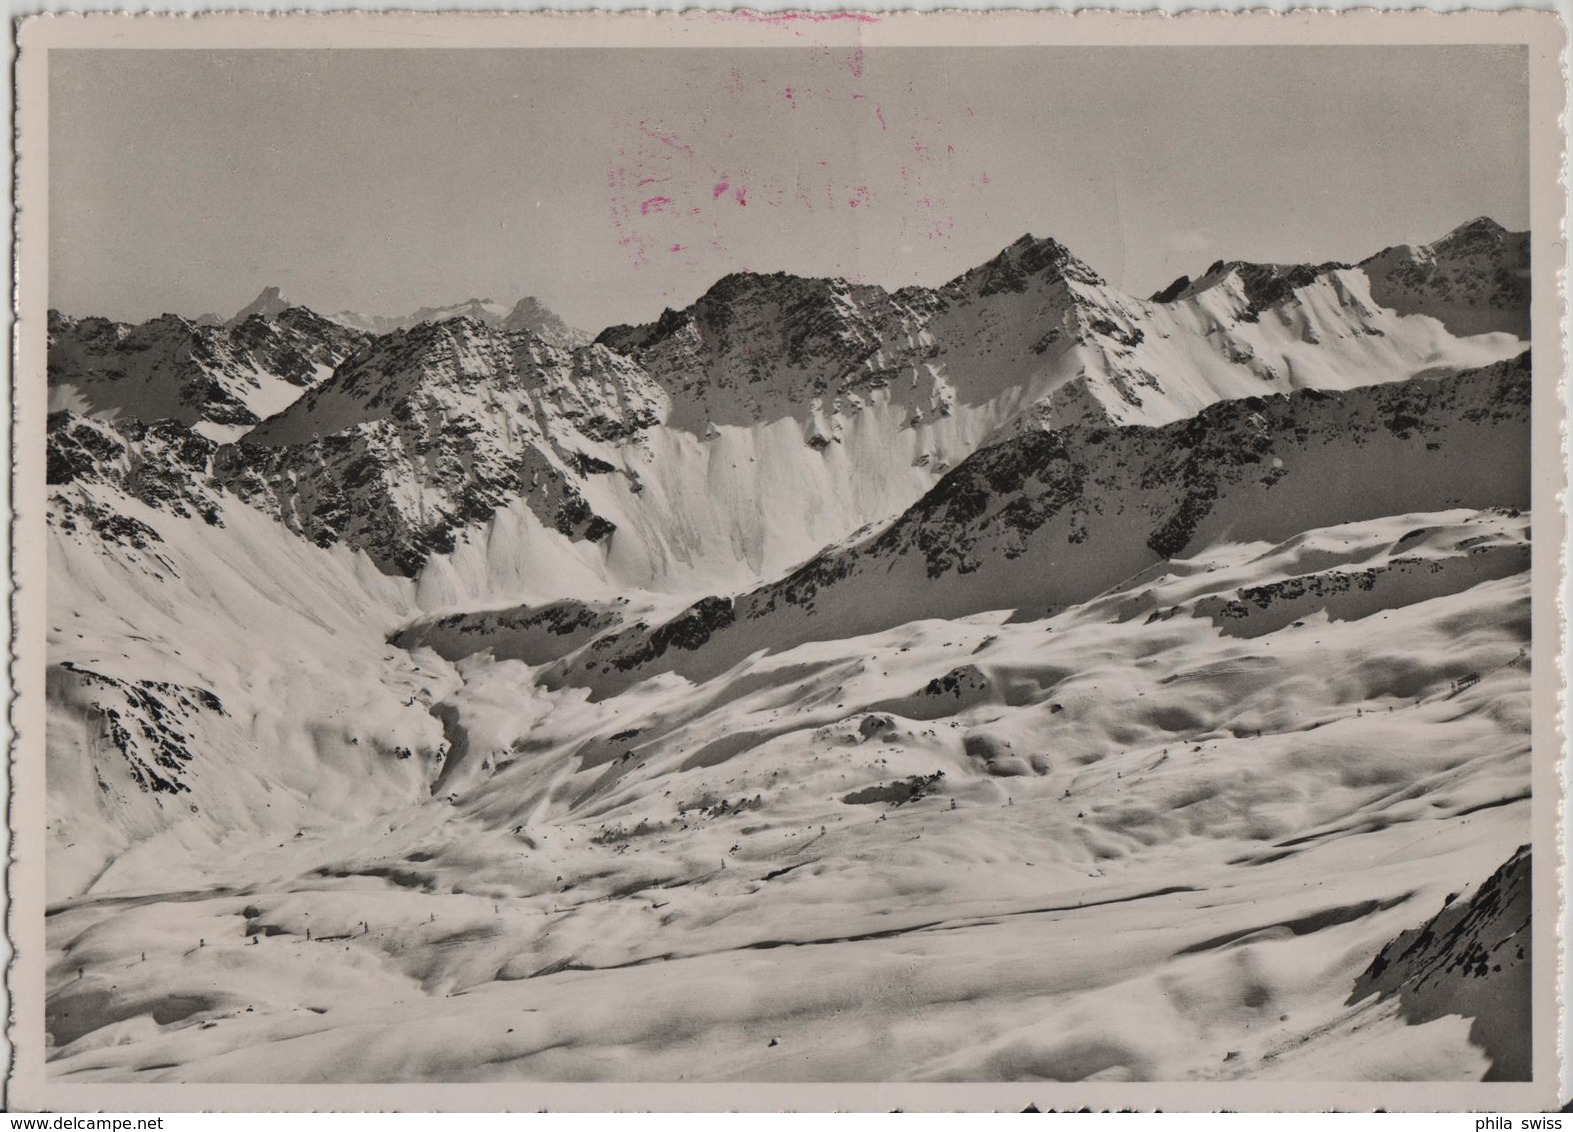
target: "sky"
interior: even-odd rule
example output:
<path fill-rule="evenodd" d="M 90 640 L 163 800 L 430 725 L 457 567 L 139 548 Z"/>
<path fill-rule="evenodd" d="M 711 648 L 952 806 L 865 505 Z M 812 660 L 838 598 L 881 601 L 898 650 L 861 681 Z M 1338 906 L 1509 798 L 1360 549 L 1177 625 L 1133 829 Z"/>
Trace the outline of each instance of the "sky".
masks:
<path fill-rule="evenodd" d="M 724 274 L 741 270 L 839 276 L 890 287 L 940 283 L 985 260 L 1024 233 L 1058 238 L 1115 285 L 1145 295 L 1220 258 L 1283 262 L 1358 260 L 1392 244 L 1428 242 L 1480 214 L 1519 230 L 1529 225 L 1526 54 L 1520 46 L 1148 47 L 379 50 L 57 50 L 50 54 L 50 305 L 67 313 L 139 321 L 165 312 L 233 314 L 268 284 L 313 310 L 395 315 L 478 296 L 508 303 L 533 294 L 582 329 L 647 320 L 691 302 Z"/>

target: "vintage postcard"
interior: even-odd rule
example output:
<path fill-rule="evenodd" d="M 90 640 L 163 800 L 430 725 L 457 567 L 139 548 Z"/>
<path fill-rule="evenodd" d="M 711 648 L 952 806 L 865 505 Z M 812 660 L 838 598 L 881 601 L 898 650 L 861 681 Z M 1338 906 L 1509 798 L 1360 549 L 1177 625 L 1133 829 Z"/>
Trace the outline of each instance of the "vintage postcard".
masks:
<path fill-rule="evenodd" d="M 1562 24 L 1550 12 L 1485 15 L 645 14 L 34 17 L 19 28 L 19 276 L 14 441 L 16 638 L 11 867 L 12 1109 L 1441 1109 L 1546 1110 L 1564 1100 L 1559 997 L 1564 186 Z"/>

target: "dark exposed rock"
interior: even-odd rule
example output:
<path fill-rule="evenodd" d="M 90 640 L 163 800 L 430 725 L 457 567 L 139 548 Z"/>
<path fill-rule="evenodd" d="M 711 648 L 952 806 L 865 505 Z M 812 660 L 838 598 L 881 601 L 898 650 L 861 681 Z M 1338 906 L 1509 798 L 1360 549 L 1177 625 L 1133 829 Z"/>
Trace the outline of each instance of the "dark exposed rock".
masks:
<path fill-rule="evenodd" d="M 1454 334 L 1465 335 L 1504 330 L 1526 340 L 1530 337 L 1530 257 L 1528 232 L 1509 232 L 1493 220 L 1482 217 L 1463 225 L 1431 245 L 1390 247 L 1359 264 L 1371 281 L 1371 294 L 1377 303 L 1405 314 L 1427 314 L 1440 320 Z"/>
<path fill-rule="evenodd" d="M 1064 245 L 1051 238 L 1039 239 L 1027 233 L 988 262 L 966 273 L 947 286 L 947 292 L 972 291 L 981 296 L 1025 290 L 1033 278 L 1046 275 L 1094 285 L 1103 284 L 1103 280 L 1093 269 L 1073 255 Z"/>
<path fill-rule="evenodd" d="M 737 273 L 722 278 L 692 306 L 682 311 L 667 310 L 654 324 L 609 327 L 596 342 L 631 358 L 660 379 L 689 418 L 744 424 L 785 406 L 795 409 L 837 390 L 884 388 L 890 378 L 874 361 L 881 350 L 908 339 L 940 302 L 934 293 L 917 289 L 893 294 L 875 286 L 853 285 L 841 280 Z"/>
<path fill-rule="evenodd" d="M 1406 930 L 1380 950 L 1356 982 L 1346 1002 L 1353 1006 L 1375 994 L 1381 1000 L 1397 995 L 1404 1019 L 1416 1026 L 1452 1013 L 1471 1018 L 1470 1039 L 1492 1058 L 1485 1081 L 1529 1081 L 1531 1073 L 1532 957 L 1532 854 L 1526 844 L 1485 880 L 1466 902 L 1452 898 L 1426 924 Z"/>
<path fill-rule="evenodd" d="M 366 336 L 300 307 L 289 307 L 275 313 L 258 313 L 223 326 L 203 325 L 168 314 L 137 326 L 97 318 L 73 319 L 50 311 L 48 367 L 50 387 L 69 387 L 90 413 L 112 415 L 121 422 L 171 418 L 189 426 L 204 422 L 237 428 L 257 424 L 261 408 L 274 405 L 273 394 L 264 394 L 262 381 L 275 380 L 304 390 L 320 381 L 323 374 L 365 346 Z"/>
<path fill-rule="evenodd" d="M 449 554 L 466 533 L 521 500 L 547 525 L 569 538 L 602 543 L 614 533 L 616 524 L 595 512 L 574 480 L 615 471 L 615 465 L 584 450 L 559 447 L 574 431 L 592 442 L 632 436 L 659 420 L 662 393 L 638 367 L 600 347 L 563 351 L 526 332 L 504 333 L 469 319 L 455 319 L 385 336 L 286 412 L 217 454 L 214 473 L 225 486 L 323 547 L 347 541 L 387 569 L 413 577 L 433 554 Z"/>
<path fill-rule="evenodd" d="M 1192 282 L 1188 275 L 1181 275 L 1168 286 L 1154 293 L 1149 300 L 1156 303 L 1167 303 L 1176 300 L 1190 289 Z"/>
<path fill-rule="evenodd" d="M 111 541 L 142 547 L 159 538 L 148 525 L 126 516 L 113 516 L 79 490 L 93 484 L 108 484 L 150 507 L 181 518 L 200 517 L 210 525 L 221 526 L 222 493 L 208 485 L 208 474 L 216 445 L 172 419 L 145 424 L 133 420 L 118 427 L 63 411 L 49 415 L 46 449 L 46 479 L 53 490 L 51 521 L 65 530 L 76 530 L 75 517 L 85 517 L 92 528 Z"/>
<path fill-rule="evenodd" d="M 187 728 L 199 713 L 227 714 L 219 698 L 207 689 L 148 680 L 124 680 L 65 662 L 49 670 L 50 694 L 72 700 L 99 724 L 101 741 L 119 752 L 139 790 L 156 794 L 189 793 L 188 767 L 195 756 Z"/>
<path fill-rule="evenodd" d="M 882 783 L 852 791 L 841 799 L 844 804 L 859 805 L 886 803 L 893 808 L 918 801 L 936 791 L 945 778 L 943 770 L 927 775 L 915 775 L 888 783 Z"/>

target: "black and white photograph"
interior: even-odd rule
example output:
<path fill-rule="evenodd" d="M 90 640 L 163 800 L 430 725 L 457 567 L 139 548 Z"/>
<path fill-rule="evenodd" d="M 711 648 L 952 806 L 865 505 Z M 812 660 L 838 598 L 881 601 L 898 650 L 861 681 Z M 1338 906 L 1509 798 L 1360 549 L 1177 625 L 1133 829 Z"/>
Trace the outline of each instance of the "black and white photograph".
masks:
<path fill-rule="evenodd" d="M 1281 1088 L 1279 1108 L 1334 1082 L 1419 1108 L 1465 1084 L 1556 1107 L 1561 369 L 1561 136 L 1546 144 L 1533 78 L 1564 49 L 1554 17 L 1338 39 L 1339 17 L 1209 44 L 1188 24 L 1097 37 L 1045 19 L 1029 34 L 913 36 L 875 14 L 709 15 L 448 21 L 456 39 L 315 40 L 311 16 L 283 17 L 257 45 L 220 18 L 24 28 L 18 169 L 24 185 L 16 444 L 19 716 L 11 820 L 37 899 L 14 897 L 19 1067 L 39 1105 L 78 1086 L 1036 1084 L 1108 1105 L 1154 1106 L 1144 1086 L 1191 1084 L 1193 1108 L 1239 1107 L 1233 1087 Z"/>

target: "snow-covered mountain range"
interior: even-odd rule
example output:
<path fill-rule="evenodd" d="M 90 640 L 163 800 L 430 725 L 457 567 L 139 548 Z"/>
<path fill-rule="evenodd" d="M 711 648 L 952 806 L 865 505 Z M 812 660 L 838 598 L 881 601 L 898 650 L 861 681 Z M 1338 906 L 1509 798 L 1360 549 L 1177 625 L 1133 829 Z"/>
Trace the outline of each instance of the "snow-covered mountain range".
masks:
<path fill-rule="evenodd" d="M 1513 1011 L 1529 985 L 1515 959 L 1494 995 L 1446 991 L 1487 1022 L 1406 1038 L 1410 970 L 1370 965 L 1465 890 L 1470 936 L 1517 947 L 1495 891 L 1524 873 L 1528 793 L 1529 346 L 1526 236 L 1479 219 L 1422 248 L 1388 248 L 1357 265 L 1220 262 L 1145 299 L 1120 293 L 1058 241 L 1026 236 L 938 289 L 739 273 L 651 323 L 579 334 L 532 298 L 510 307 L 479 299 L 394 320 L 314 315 L 270 289 L 230 320 L 50 318 L 48 468 L 50 1027 L 55 1067 L 84 1079 L 354 1078 L 609 1077 L 674 1080 L 692 1064 L 721 1079 L 1521 1075 Z M 639 1003 L 614 1019 L 585 1003 Z"/>
<path fill-rule="evenodd" d="M 370 316 L 351 311 L 341 311 L 331 316 L 337 321 L 357 329 L 380 334 L 410 329 L 420 324 L 466 317 L 491 327 L 509 332 L 527 331 L 555 346 L 568 347 L 587 344 L 591 336 L 570 326 L 536 297 L 526 296 L 510 306 L 490 299 L 471 298 L 460 303 L 437 307 L 423 306 L 409 315 L 400 317 Z"/>
<path fill-rule="evenodd" d="M 1218 400 L 1360 385 L 1473 368 L 1518 354 L 1524 342 L 1506 330 L 1459 338 L 1434 319 L 1379 306 L 1362 268 L 1223 264 L 1146 302 L 1116 292 L 1058 242 L 1026 237 L 942 288 L 897 290 L 788 276 L 728 275 L 690 307 L 642 327 L 613 327 L 585 346 L 541 329 L 558 321 L 532 300 L 477 318 L 478 305 L 369 340 L 294 307 L 268 314 L 280 301 L 272 288 L 227 329 L 201 328 L 169 317 L 133 329 L 93 320 L 52 322 L 51 380 L 57 406 L 118 420 L 134 402 L 144 423 L 169 416 L 233 446 L 218 454 L 215 476 L 319 545 L 343 542 L 412 577 L 437 556 L 427 584 L 431 603 L 505 595 L 509 583 L 476 554 L 504 526 L 545 527 L 573 543 L 605 543 L 601 555 L 558 545 L 613 585 L 688 587 L 778 573 L 868 522 L 898 513 L 977 447 L 1016 431 L 1086 422 L 1159 425 L 1186 418 Z M 1424 250 L 1427 262 L 1495 281 L 1499 272 L 1467 238 L 1478 222 Z M 268 407 L 272 418 L 240 435 L 240 428 Z M 566 596 L 527 589 L 517 580 L 518 596 Z"/>

